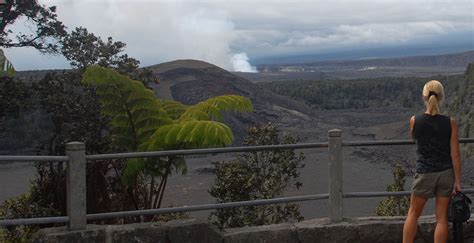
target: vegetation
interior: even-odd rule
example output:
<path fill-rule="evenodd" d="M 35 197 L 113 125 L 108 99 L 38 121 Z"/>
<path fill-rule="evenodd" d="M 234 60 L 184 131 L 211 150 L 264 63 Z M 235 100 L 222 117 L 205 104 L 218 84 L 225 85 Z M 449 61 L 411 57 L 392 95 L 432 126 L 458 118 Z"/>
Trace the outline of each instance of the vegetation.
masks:
<path fill-rule="evenodd" d="M 65 72 L 61 74 L 48 74 L 40 81 L 34 84 L 34 95 L 38 100 L 35 108 L 44 109 L 49 115 L 52 125 L 48 141 L 39 148 L 40 154 L 57 155 L 64 155 L 65 144 L 70 141 L 85 141 L 88 153 L 104 153 L 114 151 L 137 151 L 214 146 L 220 146 L 231 143 L 233 139 L 231 129 L 218 120 L 222 120 L 222 111 L 250 111 L 253 107 L 248 99 L 238 96 L 226 96 L 216 97 L 192 106 L 186 106 L 176 102 L 157 99 L 152 91 L 146 88 L 141 82 L 133 80 L 115 71 L 97 66 L 92 66 L 83 75 L 79 72 Z M 186 164 L 182 157 L 165 157 L 152 160 L 112 160 L 87 164 L 87 197 L 88 213 L 92 213 L 161 207 L 168 176 L 174 171 L 186 174 Z M 7 218 L 17 218 L 62 215 L 66 214 L 65 167 L 62 162 L 37 163 L 37 176 L 32 182 L 30 192 L 22 196 L 10 200 L 1 207 L 0 216 Z M 26 237 L 38 227 L 11 227 L 5 234 L 5 239 L 13 239 L 19 236 Z M 118 221 L 114 220 L 95 222 L 102 223 L 135 222 L 141 218 L 128 218 Z M 184 217 L 183 213 L 169 216 L 144 218 L 147 220 L 163 220 L 172 217 Z M 81 75 L 88 86 L 83 86 L 80 79 Z"/>
<path fill-rule="evenodd" d="M 453 99 L 453 102 L 448 105 L 448 112 L 452 117 L 456 118 L 459 128 L 459 137 L 473 137 L 474 133 L 474 112 L 472 108 L 473 107 L 474 97 L 473 95 L 474 91 L 474 62 L 467 67 L 465 74 L 463 82 L 457 87 L 455 99 Z M 463 183 L 466 184 L 474 185 L 474 178 L 473 174 L 474 168 L 471 163 L 463 163 Z M 463 146 L 463 150 L 462 154 L 468 157 L 472 157 L 474 154 L 474 146 L 471 144 L 467 144 Z"/>
<path fill-rule="evenodd" d="M 146 68 L 139 69 L 140 60 L 130 57 L 126 54 L 122 54 L 126 44 L 120 41 L 115 41 L 109 36 L 105 42 L 99 37 L 89 32 L 85 27 L 78 27 L 66 36 L 64 38 L 61 42 L 62 46 L 61 51 L 63 55 L 70 63 L 72 67 L 82 71 L 86 68 L 93 65 L 98 65 L 104 67 L 113 68 L 120 73 L 129 76 L 142 82 L 147 83 L 151 81 L 156 81 L 151 71 Z"/>
<path fill-rule="evenodd" d="M 99 66 L 92 66 L 87 69 L 82 80 L 85 84 L 94 85 L 102 106 L 102 113 L 111 119 L 111 133 L 112 143 L 129 151 L 149 151 L 168 149 L 215 147 L 227 145 L 233 141 L 233 136 L 229 127 L 221 122 L 223 118 L 222 112 L 228 111 L 239 112 L 247 112 L 252 110 L 251 102 L 246 98 L 234 95 L 220 96 L 208 99 L 192 106 L 186 106 L 178 102 L 157 99 L 153 91 L 146 88 L 141 82 L 132 80 L 110 69 L 103 68 Z M 182 174 L 187 173 L 184 158 L 176 156 L 168 156 L 164 158 L 142 159 L 132 159 L 126 165 L 122 179 L 130 186 L 127 190 L 134 201 L 136 209 L 160 207 L 168 177 L 173 170 Z M 137 196 L 138 192 L 133 190 L 138 183 L 149 183 L 145 196 Z M 160 182 L 157 188 L 155 183 L 159 177 Z"/>
<path fill-rule="evenodd" d="M 229 127 L 223 123 L 223 112 L 247 112 L 252 110 L 252 105 L 247 98 L 232 95 L 215 97 L 191 106 L 187 106 L 177 102 L 158 99 L 145 84 L 156 79 L 150 70 L 139 68 L 139 61 L 123 53 L 126 44 L 109 38 L 105 41 L 81 27 L 67 34 L 61 24 L 57 33 L 35 39 L 40 41 L 33 46 L 44 53 L 62 53 L 71 63 L 73 70 L 47 73 L 40 81 L 22 80 L 18 77 L 5 77 L 0 84 L 2 115 L 6 120 L 15 120 L 13 112 L 21 119 L 32 116 L 46 124 L 41 130 L 47 139 L 41 142 L 37 148 L 38 154 L 55 155 L 64 155 L 65 144 L 71 141 L 81 141 L 86 143 L 88 153 L 102 153 L 122 151 L 140 151 L 229 145 L 233 140 L 233 134 Z M 163 158 L 134 160 L 110 160 L 87 164 L 87 197 L 88 213 L 96 213 L 161 207 L 168 176 L 174 171 L 178 173 L 186 173 L 185 158 L 168 156 Z M 62 215 L 66 215 L 65 164 L 56 162 L 36 163 L 37 175 L 31 183 L 29 192 L 19 197 L 10 199 L 0 207 L 0 218 L 20 218 Z M 27 240 L 30 234 L 37 230 L 39 226 L 27 226 L 25 227 L 10 227 L 0 233 L 0 241 L 7 241 Z M 164 220 L 186 217 L 186 214 L 172 214 L 155 217 L 138 218 L 134 217 L 117 220 L 99 221 L 95 223 L 121 223 L 148 220 Z M 55 19 L 55 7 L 44 10 L 50 11 L 48 16 Z M 20 47 L 9 42 L 5 47 Z M 62 37 L 53 43 L 52 37 Z"/>
<path fill-rule="evenodd" d="M 66 34 L 64 25 L 57 19 L 56 6 L 48 7 L 40 4 L 36 1 L 28 1 L 6 0 L 0 6 L 0 19 L 2 20 L 0 24 L 0 47 L 8 48 L 13 47 L 32 47 L 44 53 L 59 53 L 59 48 L 58 41 Z M 15 22 L 20 20 L 25 21 L 33 28 L 29 28 L 30 33 L 16 33 L 10 28 Z"/>
<path fill-rule="evenodd" d="M 0 77 L 0 119 L 6 116 L 10 116 L 17 117 L 21 111 L 27 110 L 31 106 L 31 102 L 27 99 L 31 92 L 27 86 L 23 83 L 11 77 L 5 76 Z"/>
<path fill-rule="evenodd" d="M 299 170 L 305 166 L 302 163 L 304 156 L 302 153 L 298 154 L 291 150 L 251 152 L 242 155 L 231 161 L 218 162 L 214 162 L 216 173 L 215 183 L 209 192 L 212 196 L 216 198 L 218 203 L 274 198 L 282 195 L 287 187 L 294 186 L 298 189 L 303 185 L 299 180 L 300 173 Z M 296 204 L 289 203 L 284 205 L 270 205 L 254 206 L 224 209 L 219 209 L 210 216 L 214 220 L 214 224 L 221 228 L 238 227 L 279 223 L 291 220 L 299 220 L 303 219 Z M 264 125 L 251 127 L 243 144 L 252 146 L 259 145 L 290 144 L 295 143 L 299 140 L 291 136 L 280 137 L 278 128 L 270 123 Z"/>
<path fill-rule="evenodd" d="M 472 95 L 474 91 L 474 63 L 471 63 L 467 68 L 464 77 L 463 82 L 457 87 L 456 92 L 457 95 L 452 103 L 450 103 L 448 108 L 450 115 L 457 118 L 459 124 L 461 128 L 459 132 L 461 137 L 468 137 L 472 136 L 474 128 L 474 115 L 471 110 L 472 102 Z"/>
<path fill-rule="evenodd" d="M 368 79 L 346 80 L 310 81 L 275 82 L 259 83 L 259 85 L 281 95 L 289 96 L 303 101 L 319 109 L 354 109 L 380 107 L 411 108 L 419 109 L 423 106 L 420 91 L 428 78 L 403 78 L 385 77 L 383 78 Z M 441 80 L 445 86 L 447 95 L 453 93 L 462 80 L 462 76 L 440 76 L 431 78 Z"/>
<path fill-rule="evenodd" d="M 120 41 L 114 41 L 112 37 L 108 37 L 107 41 L 103 41 L 100 37 L 90 32 L 84 27 L 78 27 L 65 36 L 61 42 L 61 53 L 70 63 L 72 67 L 82 72 L 88 67 L 93 65 L 97 65 L 108 68 L 113 68 L 120 73 L 128 76 L 134 79 L 139 80 L 145 84 L 152 81 L 155 81 L 155 78 L 150 70 L 146 68 L 139 68 L 140 61 L 123 53 L 126 44 Z"/>
<path fill-rule="evenodd" d="M 409 196 L 398 197 L 390 196 L 389 197 L 380 202 L 377 207 L 375 211 L 377 216 L 406 216 L 408 212 L 409 206 Z M 394 183 L 387 186 L 387 191 L 390 192 L 404 191 L 404 187 L 406 180 L 406 174 L 402 167 L 400 163 L 396 163 L 393 169 Z"/>

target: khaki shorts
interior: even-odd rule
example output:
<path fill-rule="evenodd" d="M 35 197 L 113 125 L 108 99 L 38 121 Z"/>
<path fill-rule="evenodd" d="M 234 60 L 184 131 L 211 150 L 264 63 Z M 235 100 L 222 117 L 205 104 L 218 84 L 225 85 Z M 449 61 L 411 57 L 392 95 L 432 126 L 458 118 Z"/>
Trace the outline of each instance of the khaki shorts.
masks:
<path fill-rule="evenodd" d="M 416 196 L 427 198 L 434 197 L 434 196 L 441 197 L 451 197 L 452 193 L 454 181 L 454 173 L 452 168 L 443 171 L 420 174 L 416 173 L 415 174 L 411 192 Z"/>

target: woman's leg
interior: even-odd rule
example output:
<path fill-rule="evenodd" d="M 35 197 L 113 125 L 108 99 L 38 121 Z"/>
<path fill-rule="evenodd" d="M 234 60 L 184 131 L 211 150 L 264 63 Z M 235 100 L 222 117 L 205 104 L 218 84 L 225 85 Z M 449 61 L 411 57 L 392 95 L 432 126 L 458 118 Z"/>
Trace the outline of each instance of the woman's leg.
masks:
<path fill-rule="evenodd" d="M 437 243 L 443 243 L 447 242 L 448 236 L 448 207 L 450 199 L 450 197 L 445 197 L 437 196 L 436 199 L 436 226 L 434 236 L 434 242 Z"/>
<path fill-rule="evenodd" d="M 411 243 L 413 242 L 416 235 L 417 227 L 417 222 L 422 212 L 424 207 L 427 200 L 427 198 L 419 197 L 412 194 L 410 201 L 410 208 L 404 225 L 403 232 L 403 243 Z"/>

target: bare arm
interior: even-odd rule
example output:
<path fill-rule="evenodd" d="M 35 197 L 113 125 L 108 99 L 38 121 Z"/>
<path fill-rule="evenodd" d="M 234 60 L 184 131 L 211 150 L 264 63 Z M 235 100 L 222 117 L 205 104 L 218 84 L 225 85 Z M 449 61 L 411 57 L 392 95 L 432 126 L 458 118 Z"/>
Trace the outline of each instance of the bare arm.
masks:
<path fill-rule="evenodd" d="M 414 138 L 413 133 L 413 129 L 415 121 L 415 116 L 412 116 L 409 123 L 410 129 L 410 135 L 413 140 Z"/>
<path fill-rule="evenodd" d="M 459 146 L 458 133 L 458 129 L 457 122 L 453 119 L 451 119 L 451 139 L 450 143 L 451 151 L 451 155 L 455 177 L 454 188 L 455 191 L 461 191 L 461 175 L 462 177 L 461 170 L 461 164 Z"/>

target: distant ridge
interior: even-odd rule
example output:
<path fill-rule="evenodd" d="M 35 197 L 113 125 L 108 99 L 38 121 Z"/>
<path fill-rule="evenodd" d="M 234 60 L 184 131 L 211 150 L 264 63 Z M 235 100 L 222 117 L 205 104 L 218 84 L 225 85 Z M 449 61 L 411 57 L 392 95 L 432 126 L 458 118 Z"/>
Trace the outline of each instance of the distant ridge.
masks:
<path fill-rule="evenodd" d="M 332 61 L 337 65 L 347 62 L 357 63 L 365 66 L 370 65 L 398 66 L 416 66 L 420 67 L 425 66 L 439 66 L 443 65 L 450 66 L 467 66 L 470 62 L 474 61 L 474 50 L 465 52 L 449 54 L 435 55 L 411 56 L 400 57 L 390 58 L 375 58 L 358 60 L 346 61 Z"/>
<path fill-rule="evenodd" d="M 215 68 L 219 68 L 218 66 L 202 61 L 191 59 L 179 59 L 172 61 L 163 63 L 150 66 L 146 67 L 157 73 L 163 73 L 167 71 L 179 68 L 189 68 L 196 69 Z"/>
<path fill-rule="evenodd" d="M 474 50 L 465 52 L 435 55 L 409 56 L 405 56 L 389 58 L 375 58 L 352 60 L 342 60 L 320 61 L 311 61 L 294 63 L 276 64 L 261 64 L 256 66 L 261 70 L 265 67 L 274 66 L 272 67 L 281 66 L 295 65 L 300 66 L 345 66 L 349 65 L 366 66 L 376 65 L 381 66 L 395 66 L 399 67 L 406 66 L 415 66 L 419 67 L 428 66 L 439 66 L 443 65 L 461 67 L 466 67 L 470 62 L 474 61 Z"/>

